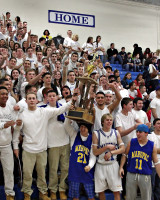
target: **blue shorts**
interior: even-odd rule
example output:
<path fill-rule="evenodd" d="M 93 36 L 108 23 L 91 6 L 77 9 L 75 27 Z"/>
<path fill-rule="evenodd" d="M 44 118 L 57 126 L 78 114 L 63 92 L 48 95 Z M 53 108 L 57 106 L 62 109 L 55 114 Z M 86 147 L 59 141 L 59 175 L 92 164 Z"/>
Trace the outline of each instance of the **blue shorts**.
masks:
<path fill-rule="evenodd" d="M 79 198 L 80 196 L 80 184 L 82 183 L 74 182 L 70 181 L 69 184 L 69 197 L 72 198 Z M 89 199 L 91 199 L 95 197 L 94 188 L 94 184 L 83 184 L 85 191 Z"/>

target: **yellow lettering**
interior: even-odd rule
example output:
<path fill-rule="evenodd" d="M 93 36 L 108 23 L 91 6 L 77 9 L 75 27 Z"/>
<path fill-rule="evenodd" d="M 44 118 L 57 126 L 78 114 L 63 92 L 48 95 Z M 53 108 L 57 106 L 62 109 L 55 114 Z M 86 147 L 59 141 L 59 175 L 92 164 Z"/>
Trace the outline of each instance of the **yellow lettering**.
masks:
<path fill-rule="evenodd" d="M 86 147 L 85 154 L 88 155 L 89 151 L 88 147 L 87 149 Z"/>
<path fill-rule="evenodd" d="M 146 154 L 146 153 L 139 151 L 136 151 L 132 152 L 132 158 L 139 158 L 143 159 L 148 162 L 149 155 Z M 141 164 L 141 163 L 140 162 L 140 164 Z M 141 169 L 141 166 L 140 167 Z"/>
<path fill-rule="evenodd" d="M 145 158 L 145 154 L 146 153 L 142 152 L 142 156 L 143 160 Z"/>
<path fill-rule="evenodd" d="M 85 156 L 86 155 L 82 153 L 78 153 L 77 163 L 78 161 L 78 163 L 82 163 L 86 164 L 87 162 Z"/>
<path fill-rule="evenodd" d="M 87 155 L 89 155 L 89 149 L 82 145 L 77 145 L 75 148 L 75 152 L 79 151 L 82 152 L 83 152 Z"/>
<path fill-rule="evenodd" d="M 135 157 L 138 157 L 137 151 L 135 151 Z"/>
<path fill-rule="evenodd" d="M 75 152 L 79 151 L 78 150 L 78 146 L 80 145 L 77 145 L 75 149 Z"/>
<path fill-rule="evenodd" d="M 141 153 L 142 152 L 138 151 L 138 157 L 140 157 Z"/>
<path fill-rule="evenodd" d="M 132 158 L 136 157 L 135 156 L 135 152 L 132 152 Z"/>

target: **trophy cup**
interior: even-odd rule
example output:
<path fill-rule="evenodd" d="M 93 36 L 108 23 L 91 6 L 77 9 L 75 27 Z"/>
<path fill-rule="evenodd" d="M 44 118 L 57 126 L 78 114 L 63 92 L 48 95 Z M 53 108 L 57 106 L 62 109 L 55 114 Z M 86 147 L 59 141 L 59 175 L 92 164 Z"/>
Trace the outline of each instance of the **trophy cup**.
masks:
<path fill-rule="evenodd" d="M 92 98 L 90 104 L 90 108 L 88 108 L 88 104 L 90 100 L 88 99 L 88 95 L 91 84 L 94 84 L 94 91 L 95 93 L 97 83 L 94 79 L 87 77 L 76 77 L 77 81 L 76 85 L 78 86 L 78 83 L 81 82 L 82 84 L 81 96 L 80 101 L 78 107 L 77 107 L 73 110 L 69 110 L 67 118 L 74 120 L 80 123 L 82 123 L 80 122 L 92 124 L 94 123 L 93 106 L 94 98 Z"/>
<path fill-rule="evenodd" d="M 77 121 L 79 123 L 83 123 L 94 124 L 94 117 L 93 108 L 94 98 L 90 99 L 88 99 L 89 90 L 91 85 L 94 84 L 94 91 L 93 91 L 95 94 L 96 90 L 97 82 L 93 79 L 89 77 L 76 77 L 76 88 L 78 87 L 79 83 L 80 83 L 82 87 L 81 92 L 81 96 L 79 104 L 74 110 L 69 110 L 67 118 Z M 88 73 L 90 76 L 90 74 L 94 69 L 95 68 L 92 63 L 93 63 L 96 58 L 97 55 L 94 55 L 93 59 L 90 63 L 87 68 Z M 88 109 L 88 105 L 90 102 L 90 106 Z"/>

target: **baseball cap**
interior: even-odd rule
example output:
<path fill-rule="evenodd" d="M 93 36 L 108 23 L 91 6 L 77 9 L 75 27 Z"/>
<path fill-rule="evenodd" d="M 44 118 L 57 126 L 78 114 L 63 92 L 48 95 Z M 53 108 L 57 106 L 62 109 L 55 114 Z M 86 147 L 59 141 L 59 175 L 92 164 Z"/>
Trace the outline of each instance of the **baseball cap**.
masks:
<path fill-rule="evenodd" d="M 99 73 L 95 70 L 94 69 L 90 75 Z"/>
<path fill-rule="evenodd" d="M 112 90 L 106 90 L 105 89 L 104 94 L 113 94 Z"/>
<path fill-rule="evenodd" d="M 148 126 L 144 124 L 140 124 L 139 126 L 138 124 L 136 131 L 144 132 L 149 133 L 150 132 Z"/>
<path fill-rule="evenodd" d="M 92 124 L 84 123 L 85 122 L 80 122 L 79 124 L 78 122 L 79 129 L 81 125 L 82 127 L 82 125 L 86 127 L 88 130 L 88 132 L 90 132 L 92 127 Z"/>

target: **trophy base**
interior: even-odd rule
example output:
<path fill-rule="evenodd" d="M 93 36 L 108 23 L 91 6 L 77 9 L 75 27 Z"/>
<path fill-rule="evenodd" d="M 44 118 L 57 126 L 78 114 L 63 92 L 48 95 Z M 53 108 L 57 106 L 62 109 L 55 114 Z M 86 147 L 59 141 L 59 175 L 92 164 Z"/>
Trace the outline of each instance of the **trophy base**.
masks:
<path fill-rule="evenodd" d="M 80 123 L 85 123 L 94 124 L 94 119 L 93 115 L 90 114 L 87 109 L 84 109 L 80 107 L 78 107 L 74 110 L 69 110 L 68 115 L 69 116 L 65 116 L 68 118 L 72 120 L 74 120 Z"/>

